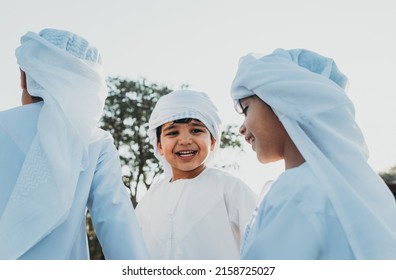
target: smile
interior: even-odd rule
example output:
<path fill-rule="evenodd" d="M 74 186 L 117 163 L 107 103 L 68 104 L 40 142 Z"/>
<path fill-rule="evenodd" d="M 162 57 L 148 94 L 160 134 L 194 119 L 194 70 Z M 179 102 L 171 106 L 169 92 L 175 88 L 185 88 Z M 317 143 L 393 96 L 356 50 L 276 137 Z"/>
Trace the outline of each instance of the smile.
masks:
<path fill-rule="evenodd" d="M 254 137 L 252 136 L 246 136 L 245 138 L 246 142 L 248 142 L 251 146 L 253 141 L 254 141 Z"/>
<path fill-rule="evenodd" d="M 198 152 L 193 150 L 189 150 L 187 151 L 182 151 L 176 152 L 176 156 L 177 155 L 182 158 L 190 158 L 194 156 L 194 155 Z"/>

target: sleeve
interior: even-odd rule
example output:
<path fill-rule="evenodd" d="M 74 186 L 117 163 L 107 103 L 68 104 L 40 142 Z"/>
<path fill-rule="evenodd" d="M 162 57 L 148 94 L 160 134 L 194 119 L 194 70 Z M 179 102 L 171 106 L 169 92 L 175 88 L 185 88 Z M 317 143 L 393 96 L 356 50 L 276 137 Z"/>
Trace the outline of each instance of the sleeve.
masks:
<path fill-rule="evenodd" d="M 121 167 L 118 152 L 112 143 L 107 143 L 99 158 L 95 172 L 91 190 L 88 201 L 88 208 L 91 214 L 94 227 L 106 259 L 148 259 L 148 253 L 140 230 L 137 221 L 135 213 L 126 188 L 122 182 Z"/>
<path fill-rule="evenodd" d="M 229 219 L 230 223 L 231 223 L 234 234 L 239 241 L 239 246 L 241 246 L 240 241 L 244 233 L 246 226 L 249 222 L 252 214 L 256 206 L 258 198 L 256 194 L 243 182 L 237 178 L 233 178 L 233 183 L 227 187 L 226 197 L 225 197 Z"/>
<path fill-rule="evenodd" d="M 245 253 L 242 254 L 243 259 L 284 259 L 291 260 L 295 259 L 306 260 L 318 259 L 323 246 L 320 237 L 318 225 L 315 221 L 315 214 L 304 211 L 296 201 L 290 200 L 281 205 L 266 207 L 260 207 L 256 221 L 253 226 L 250 239 L 251 241 L 247 241 Z"/>

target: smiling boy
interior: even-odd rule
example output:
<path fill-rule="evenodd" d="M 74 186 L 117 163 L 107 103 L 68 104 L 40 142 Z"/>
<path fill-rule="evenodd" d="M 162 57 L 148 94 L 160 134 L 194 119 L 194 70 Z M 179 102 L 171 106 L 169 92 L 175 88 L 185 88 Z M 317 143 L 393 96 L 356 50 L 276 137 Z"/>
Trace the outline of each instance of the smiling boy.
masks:
<path fill-rule="evenodd" d="M 137 206 L 136 211 L 141 228 L 151 256 L 155 259 L 239 259 L 240 240 L 246 225 L 256 204 L 256 196 L 244 182 L 226 172 L 215 168 L 208 167 L 214 152 L 219 148 L 221 133 L 221 122 L 216 108 L 205 93 L 188 90 L 179 90 L 162 97 L 158 102 L 152 113 L 149 123 L 149 135 L 155 154 L 164 166 L 165 177 L 151 187 Z"/>

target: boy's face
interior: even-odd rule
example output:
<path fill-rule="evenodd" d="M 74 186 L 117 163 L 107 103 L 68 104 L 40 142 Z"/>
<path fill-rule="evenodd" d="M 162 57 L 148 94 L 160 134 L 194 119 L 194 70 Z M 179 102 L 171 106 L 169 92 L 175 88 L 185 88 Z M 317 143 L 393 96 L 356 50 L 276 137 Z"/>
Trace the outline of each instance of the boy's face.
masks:
<path fill-rule="evenodd" d="M 240 133 L 245 136 L 245 140 L 251 145 L 253 150 L 256 152 L 258 160 L 262 163 L 274 162 L 285 158 L 285 145 L 288 135 L 278 118 L 269 106 L 256 96 L 251 96 L 240 100 L 240 106 L 245 116 L 244 122 L 240 128 Z"/>
<path fill-rule="evenodd" d="M 200 174 L 205 168 L 205 162 L 209 154 L 214 148 L 215 140 L 203 123 L 194 119 L 188 123 L 179 123 L 169 122 L 162 125 L 160 138 L 157 144 L 158 150 L 160 155 L 165 157 L 166 161 L 171 165 L 173 176 L 173 180 L 193 178 Z"/>

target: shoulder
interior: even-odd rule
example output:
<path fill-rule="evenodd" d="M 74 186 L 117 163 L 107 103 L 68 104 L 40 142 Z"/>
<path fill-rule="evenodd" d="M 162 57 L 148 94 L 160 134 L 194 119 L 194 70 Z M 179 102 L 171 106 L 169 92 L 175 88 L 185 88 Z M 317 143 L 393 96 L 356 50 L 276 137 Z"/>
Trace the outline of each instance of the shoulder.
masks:
<path fill-rule="evenodd" d="M 92 160 L 96 159 L 97 165 L 101 166 L 101 164 L 105 164 L 110 162 L 119 164 L 120 157 L 117 149 L 114 144 L 114 140 L 109 132 L 103 130 L 97 127 L 93 132 L 90 139 L 89 148 L 89 153 Z"/>
<path fill-rule="evenodd" d="M 117 151 L 117 150 L 114 144 L 114 140 L 110 133 L 100 128 L 95 128 L 91 136 L 89 145 L 91 149 L 99 149 L 103 152 L 101 153 L 108 152 L 112 152 Z"/>
<path fill-rule="evenodd" d="M 104 130 L 100 128 L 95 128 L 92 132 L 90 139 L 90 144 L 100 143 L 105 145 L 112 144 L 112 145 L 114 144 L 114 140 L 112 136 L 109 132 Z"/>
<path fill-rule="evenodd" d="M 278 207 L 283 207 L 287 205 L 291 207 L 298 207 L 303 212 L 321 212 L 330 207 L 330 203 L 328 198 L 321 186 L 320 182 L 308 164 L 305 163 L 300 166 L 284 172 L 273 184 L 267 196 L 267 204 Z"/>
<path fill-rule="evenodd" d="M 11 109 L 0 112 L 0 131 L 2 132 L 0 135 L 2 139 L 2 143 L 6 138 L 12 141 L 23 151 L 27 152 L 30 146 L 32 140 L 37 131 L 37 122 L 41 108 L 42 108 L 42 102 L 21 106 Z"/>
<path fill-rule="evenodd" d="M 208 168 L 205 172 L 203 180 L 204 179 L 213 182 L 213 186 L 217 186 L 223 188 L 224 192 L 235 192 L 240 193 L 245 192 L 254 194 L 253 193 L 253 192 L 249 186 L 241 179 L 235 176 L 229 172 L 227 171 L 215 168 Z"/>
<path fill-rule="evenodd" d="M 37 103 L 29 104 L 30 105 L 19 106 L 8 110 L 0 111 L 0 127 L 5 127 L 3 128 L 11 127 L 14 129 L 19 127 L 22 129 L 26 127 L 32 126 L 36 126 L 37 120 L 43 104 L 41 101 Z"/>
<path fill-rule="evenodd" d="M 150 187 L 146 194 L 152 192 L 156 191 L 159 187 L 160 188 L 165 185 L 169 182 L 170 178 L 166 177 L 160 177 L 159 179 L 155 180 L 154 181 Z"/>
<path fill-rule="evenodd" d="M 167 178 L 161 178 L 161 179 L 153 183 L 140 200 L 138 204 L 138 208 L 142 208 L 144 205 L 148 204 L 152 197 L 156 193 L 163 187 L 163 185 L 167 183 Z"/>
<path fill-rule="evenodd" d="M 24 114 L 38 114 L 40 111 L 43 105 L 43 102 L 36 102 L 38 103 L 33 103 L 31 104 L 18 106 L 13 108 L 0 111 L 0 115 L 1 117 L 9 115 Z"/>
<path fill-rule="evenodd" d="M 237 185 L 247 186 L 241 179 L 231 174 L 230 172 L 216 168 L 210 167 L 209 167 L 205 170 L 204 177 L 206 178 L 210 178 L 214 180 L 217 180 L 216 183 L 225 183 L 228 185 L 229 183 Z"/>

